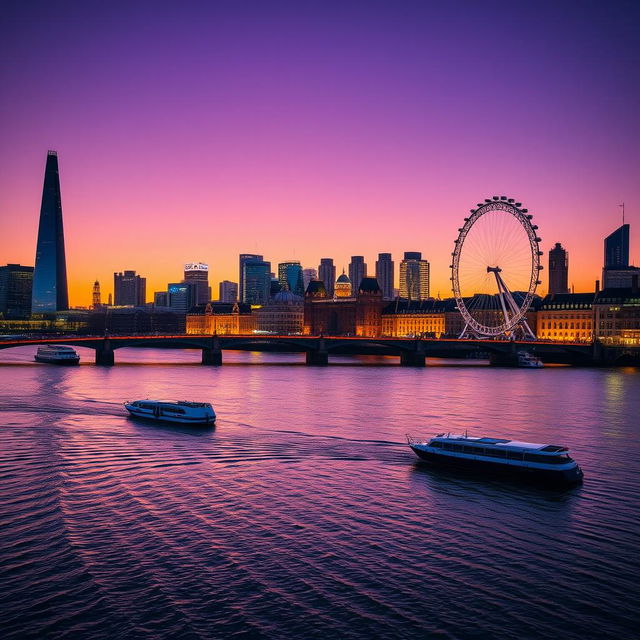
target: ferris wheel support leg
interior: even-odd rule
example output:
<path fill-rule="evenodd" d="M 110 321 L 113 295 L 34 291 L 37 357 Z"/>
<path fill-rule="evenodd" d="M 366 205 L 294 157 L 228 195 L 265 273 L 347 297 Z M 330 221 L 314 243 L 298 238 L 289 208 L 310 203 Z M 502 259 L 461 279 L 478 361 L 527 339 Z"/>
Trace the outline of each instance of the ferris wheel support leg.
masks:
<path fill-rule="evenodd" d="M 514 314 L 518 313 L 519 309 L 517 304 L 514 299 L 510 291 L 500 276 L 496 273 L 496 277 L 502 285 L 508 304 Z M 520 322 L 521 327 L 523 331 L 524 336 L 535 340 L 536 338 L 535 334 L 532 331 L 525 318 L 523 318 Z"/>

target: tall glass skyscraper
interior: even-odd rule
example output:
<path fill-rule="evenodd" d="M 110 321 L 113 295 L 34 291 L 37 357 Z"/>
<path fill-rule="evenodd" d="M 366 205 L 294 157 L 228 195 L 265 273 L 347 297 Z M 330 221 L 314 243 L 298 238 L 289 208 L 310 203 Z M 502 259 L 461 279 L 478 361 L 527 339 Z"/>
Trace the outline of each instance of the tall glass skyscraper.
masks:
<path fill-rule="evenodd" d="M 383 298 L 390 300 L 394 298 L 394 264 L 391 253 L 380 253 L 376 262 L 376 278 L 383 293 Z"/>
<path fill-rule="evenodd" d="M 427 300 L 430 295 L 430 266 L 428 260 L 423 260 L 421 252 L 404 252 L 404 258 L 400 264 L 400 297 L 412 300 Z"/>
<path fill-rule="evenodd" d="M 68 294 L 63 225 L 57 152 L 49 151 L 47 157 L 41 206 L 32 294 L 31 313 L 44 313 L 68 310 Z"/>
<path fill-rule="evenodd" d="M 604 269 L 617 269 L 629 267 L 629 224 L 623 224 L 606 238 L 604 242 Z"/>
<path fill-rule="evenodd" d="M 333 297 L 336 277 L 336 269 L 332 258 L 321 258 L 319 268 L 318 266 L 319 277 L 324 283 L 326 292 L 328 297 Z"/>
<path fill-rule="evenodd" d="M 303 271 L 302 267 L 299 261 L 288 261 L 278 264 L 278 280 L 283 290 L 288 290 L 299 296 L 303 296 L 305 288 L 304 286 Z"/>

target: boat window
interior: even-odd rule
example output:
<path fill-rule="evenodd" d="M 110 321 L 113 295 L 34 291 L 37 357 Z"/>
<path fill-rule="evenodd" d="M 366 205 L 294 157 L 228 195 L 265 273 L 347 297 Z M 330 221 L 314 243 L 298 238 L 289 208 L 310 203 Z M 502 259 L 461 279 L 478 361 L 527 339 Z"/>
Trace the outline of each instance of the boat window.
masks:
<path fill-rule="evenodd" d="M 431 442 L 430 445 L 432 447 L 438 448 L 442 448 L 443 446 L 442 442 L 436 441 L 435 442 Z"/>
<path fill-rule="evenodd" d="M 470 446 L 464 446 L 463 449 L 464 453 L 475 454 L 480 454 L 482 450 L 476 447 Z"/>
<path fill-rule="evenodd" d="M 506 451 L 499 449 L 495 449 L 487 448 L 485 449 L 484 450 L 484 455 L 492 457 L 501 458 L 506 458 Z"/>
<path fill-rule="evenodd" d="M 522 460 L 523 458 L 523 452 L 507 451 L 507 457 L 508 459 L 517 460 Z"/>

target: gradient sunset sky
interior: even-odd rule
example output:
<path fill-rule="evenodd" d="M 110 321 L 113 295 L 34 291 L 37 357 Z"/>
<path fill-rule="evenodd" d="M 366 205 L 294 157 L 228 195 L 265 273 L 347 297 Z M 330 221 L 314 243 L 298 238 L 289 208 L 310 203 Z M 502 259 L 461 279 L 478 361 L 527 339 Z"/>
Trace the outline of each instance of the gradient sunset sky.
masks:
<path fill-rule="evenodd" d="M 57 149 L 59 156 L 71 304 L 89 305 L 93 280 L 101 281 L 104 300 L 113 287 L 113 272 L 132 268 L 147 278 L 147 297 L 181 278 L 184 261 L 209 262 L 215 295 L 219 279 L 238 280 L 238 253 L 261 253 L 274 264 L 292 258 L 316 268 L 321 257 L 334 257 L 339 272 L 353 254 L 364 254 L 372 274 L 377 252 L 392 252 L 397 263 L 405 250 L 420 251 L 432 264 L 432 295 L 450 296 L 448 264 L 457 230 L 469 209 L 486 197 L 503 194 L 523 202 L 535 216 L 545 253 L 559 240 L 570 251 L 570 281 L 577 291 L 591 291 L 602 266 L 602 239 L 622 222 L 619 204 L 624 201 L 631 228 L 631 259 L 640 264 L 640 2 L 304 2 L 147 2 L 108 3 L 4 2 L 0 33 L 0 261 L 33 265 L 46 150 Z M 546 270 L 539 293 L 547 292 Z"/>

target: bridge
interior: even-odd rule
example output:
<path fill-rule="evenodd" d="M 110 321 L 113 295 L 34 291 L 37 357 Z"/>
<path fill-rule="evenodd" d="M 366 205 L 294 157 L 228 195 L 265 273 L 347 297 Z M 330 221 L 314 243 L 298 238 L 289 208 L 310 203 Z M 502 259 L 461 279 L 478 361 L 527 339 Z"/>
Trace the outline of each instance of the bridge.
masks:
<path fill-rule="evenodd" d="M 0 350 L 28 345 L 61 344 L 95 349 L 95 364 L 110 366 L 115 364 L 115 350 L 123 348 L 199 349 L 202 353 L 202 365 L 221 365 L 223 361 L 222 353 L 226 350 L 243 351 L 305 353 L 308 365 L 327 365 L 331 355 L 379 355 L 400 357 L 401 366 L 425 366 L 425 358 L 488 358 L 493 365 L 514 366 L 517 362 L 517 352 L 523 350 L 529 351 L 546 363 L 570 364 L 587 366 L 610 365 L 640 365 L 640 348 L 604 346 L 598 342 L 591 343 L 460 339 L 369 337 L 348 337 L 289 335 L 185 335 L 135 335 L 30 337 L 26 338 L 14 337 L 0 340 Z"/>

